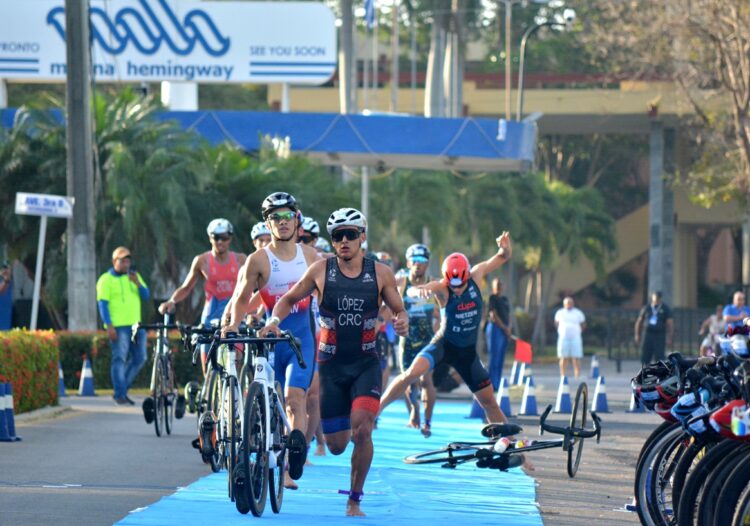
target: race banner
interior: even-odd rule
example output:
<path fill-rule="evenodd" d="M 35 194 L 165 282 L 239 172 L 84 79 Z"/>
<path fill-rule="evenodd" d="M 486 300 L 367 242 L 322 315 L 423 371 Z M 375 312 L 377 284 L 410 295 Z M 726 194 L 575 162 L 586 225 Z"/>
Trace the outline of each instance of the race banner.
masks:
<path fill-rule="evenodd" d="M 265 83 L 323 84 L 332 76 L 336 68 L 336 31 L 334 14 L 324 4 L 309 2 L 234 2 L 163 0 L 90 0 L 90 10 L 93 76 L 99 82 L 139 82 L 176 81 L 206 83 Z M 0 78 L 34 81 L 66 81 L 65 13 L 63 0 L 0 0 Z"/>

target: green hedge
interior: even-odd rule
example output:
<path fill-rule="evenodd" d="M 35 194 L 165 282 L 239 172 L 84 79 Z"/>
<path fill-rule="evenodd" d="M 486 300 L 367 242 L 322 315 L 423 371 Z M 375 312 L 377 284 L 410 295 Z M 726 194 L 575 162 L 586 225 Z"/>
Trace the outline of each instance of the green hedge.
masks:
<path fill-rule="evenodd" d="M 58 401 L 58 336 L 52 331 L 37 331 L 13 330 L 0 332 L 0 382 L 12 382 L 15 413 L 21 413 L 50 405 L 56 405 Z"/>

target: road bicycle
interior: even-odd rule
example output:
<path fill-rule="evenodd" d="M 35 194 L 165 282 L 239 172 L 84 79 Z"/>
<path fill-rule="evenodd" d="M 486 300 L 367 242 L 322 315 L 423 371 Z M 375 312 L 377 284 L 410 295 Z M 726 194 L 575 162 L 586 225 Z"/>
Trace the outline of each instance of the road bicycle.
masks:
<path fill-rule="evenodd" d="M 290 332 L 282 331 L 280 337 L 261 338 L 237 337 L 224 340 L 233 343 L 243 343 L 247 345 L 247 352 L 252 358 L 253 379 L 248 386 L 244 404 L 244 417 L 242 423 L 242 439 L 240 444 L 239 461 L 233 472 L 235 502 L 237 510 L 244 515 L 251 511 L 254 516 L 259 517 L 263 514 L 268 494 L 274 514 L 280 512 L 283 498 L 285 462 L 288 451 L 290 458 L 290 476 L 297 479 L 301 474 L 306 445 L 304 434 L 299 430 L 292 430 L 284 408 L 284 396 L 279 382 L 275 380 L 273 361 L 274 348 L 277 343 L 286 342 L 294 352 L 300 367 L 307 368 L 299 346 L 299 342 Z"/>
<path fill-rule="evenodd" d="M 507 438 L 522 432 L 522 427 L 514 424 L 489 424 L 482 429 L 482 435 L 489 439 L 483 442 L 454 442 L 442 449 L 406 456 L 404 462 L 408 464 L 441 463 L 443 468 L 453 469 L 464 463 L 475 461 L 477 467 L 495 469 L 506 471 L 512 467 L 519 467 L 522 463 L 524 453 L 545 449 L 561 447 L 567 454 L 567 474 L 572 478 L 576 475 L 582 456 L 584 440 L 588 438 L 595 438 L 598 444 L 601 436 L 601 419 L 595 412 L 587 410 L 588 404 L 588 391 L 586 383 L 581 383 L 577 390 L 568 427 L 561 427 L 547 424 L 546 420 L 553 408 L 550 404 L 540 417 L 540 436 L 545 432 L 563 435 L 562 439 L 542 440 L 531 442 L 515 442 Z M 587 414 L 590 414 L 593 428 L 587 429 Z"/>
<path fill-rule="evenodd" d="M 147 424 L 153 421 L 156 435 L 160 438 L 164 432 L 170 436 L 173 426 L 174 418 L 182 418 L 185 411 L 185 399 L 183 395 L 179 394 L 174 367 L 172 353 L 168 339 L 168 330 L 180 329 L 179 325 L 169 323 L 169 315 L 165 313 L 163 323 L 149 324 L 138 323 L 132 326 L 132 338 L 134 342 L 137 334 L 140 329 L 156 331 L 156 337 L 153 344 L 153 362 L 150 386 L 150 396 L 145 399 L 142 407 Z"/>

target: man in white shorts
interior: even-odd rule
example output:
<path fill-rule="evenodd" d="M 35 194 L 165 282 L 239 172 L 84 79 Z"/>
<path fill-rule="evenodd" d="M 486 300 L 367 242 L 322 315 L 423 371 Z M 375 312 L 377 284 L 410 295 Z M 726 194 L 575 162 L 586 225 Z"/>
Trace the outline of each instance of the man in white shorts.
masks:
<path fill-rule="evenodd" d="M 563 308 L 558 310 L 555 315 L 554 319 L 558 332 L 557 351 L 557 355 L 559 359 L 560 375 L 565 377 L 566 365 L 566 361 L 571 360 L 573 365 L 574 375 L 576 379 L 580 377 L 580 361 L 583 356 L 582 345 L 582 332 L 585 327 L 585 316 L 582 311 L 575 307 L 573 298 L 568 296 L 563 299 Z"/>

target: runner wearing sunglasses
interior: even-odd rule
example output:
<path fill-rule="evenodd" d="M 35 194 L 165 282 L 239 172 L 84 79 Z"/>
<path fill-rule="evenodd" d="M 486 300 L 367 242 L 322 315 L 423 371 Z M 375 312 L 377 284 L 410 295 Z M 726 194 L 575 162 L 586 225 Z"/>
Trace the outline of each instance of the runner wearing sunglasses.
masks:
<path fill-rule="evenodd" d="M 432 370 L 441 362 L 445 362 L 454 368 L 470 388 L 474 396 L 483 408 L 489 423 L 502 423 L 508 420 L 497 404 L 488 373 L 477 356 L 476 345 L 482 314 L 482 303 L 481 291 L 476 283 L 508 261 L 512 253 L 510 234 L 505 232 L 496 239 L 499 250 L 494 256 L 472 267 L 464 254 L 452 253 L 444 261 L 442 267 L 443 279 L 412 287 L 407 292 L 414 296 L 427 297 L 434 295 L 441 309 L 441 325 L 431 342 L 419 352 L 407 370 L 399 375 L 388 387 L 381 400 L 381 411 L 389 404 L 403 395 L 407 387 L 415 382 L 425 373 Z"/>
<path fill-rule="evenodd" d="M 245 254 L 229 251 L 234 231 L 232 224 L 227 219 L 218 218 L 211 221 L 206 229 L 211 245 L 211 250 L 195 256 L 187 276 L 183 282 L 171 295 L 168 300 L 160 304 L 159 309 L 160 313 L 172 312 L 176 304 L 188 297 L 201 277 L 205 280 L 205 302 L 201 317 L 201 323 L 209 323 L 215 319 L 219 320 L 235 289 L 239 269 L 245 262 L 246 258 Z M 204 375 L 205 371 L 207 346 L 202 346 L 201 357 Z"/>
<path fill-rule="evenodd" d="M 328 449 L 334 455 L 343 454 L 350 441 L 354 443 L 351 461 L 351 484 L 349 489 L 340 491 L 348 496 L 346 514 L 352 516 L 364 516 L 360 508 L 365 480 L 373 458 L 372 430 L 378 409 L 381 390 L 381 370 L 376 348 L 375 324 L 383 301 L 395 314 L 394 327 L 399 335 L 405 335 L 408 330 L 408 317 L 397 289 L 393 272 L 387 266 L 363 257 L 361 246 L 366 237 L 367 222 L 362 213 L 352 207 L 333 211 L 326 224 L 336 252 L 336 257 L 314 263 L 294 287 L 277 302 L 262 334 L 278 334 L 294 305 L 315 291 L 321 299 L 320 308 L 321 335 L 318 350 L 321 420 Z"/>
<path fill-rule="evenodd" d="M 300 220 L 299 206 L 293 196 L 284 192 L 275 192 L 266 197 L 262 204 L 262 215 L 272 236 L 271 244 L 250 255 L 246 264 L 241 271 L 238 287 L 230 305 L 229 323 L 224 329 L 224 334 L 237 331 L 239 323 L 243 320 L 251 307 L 249 303 L 255 290 L 259 291 L 268 316 L 282 296 L 297 283 L 311 264 L 321 258 L 313 247 L 297 243 Z M 285 488 L 298 489 L 294 481 L 301 477 L 307 451 L 307 445 L 304 434 L 307 428 L 306 396 L 313 376 L 314 344 L 310 321 L 310 294 L 298 299 L 281 328 L 292 333 L 299 340 L 303 357 L 308 366 L 304 369 L 300 367 L 293 351 L 288 344 L 277 344 L 275 348 L 275 375 L 285 389 L 286 411 L 293 429 L 288 442 L 289 450 L 289 470 L 285 475 Z"/>

